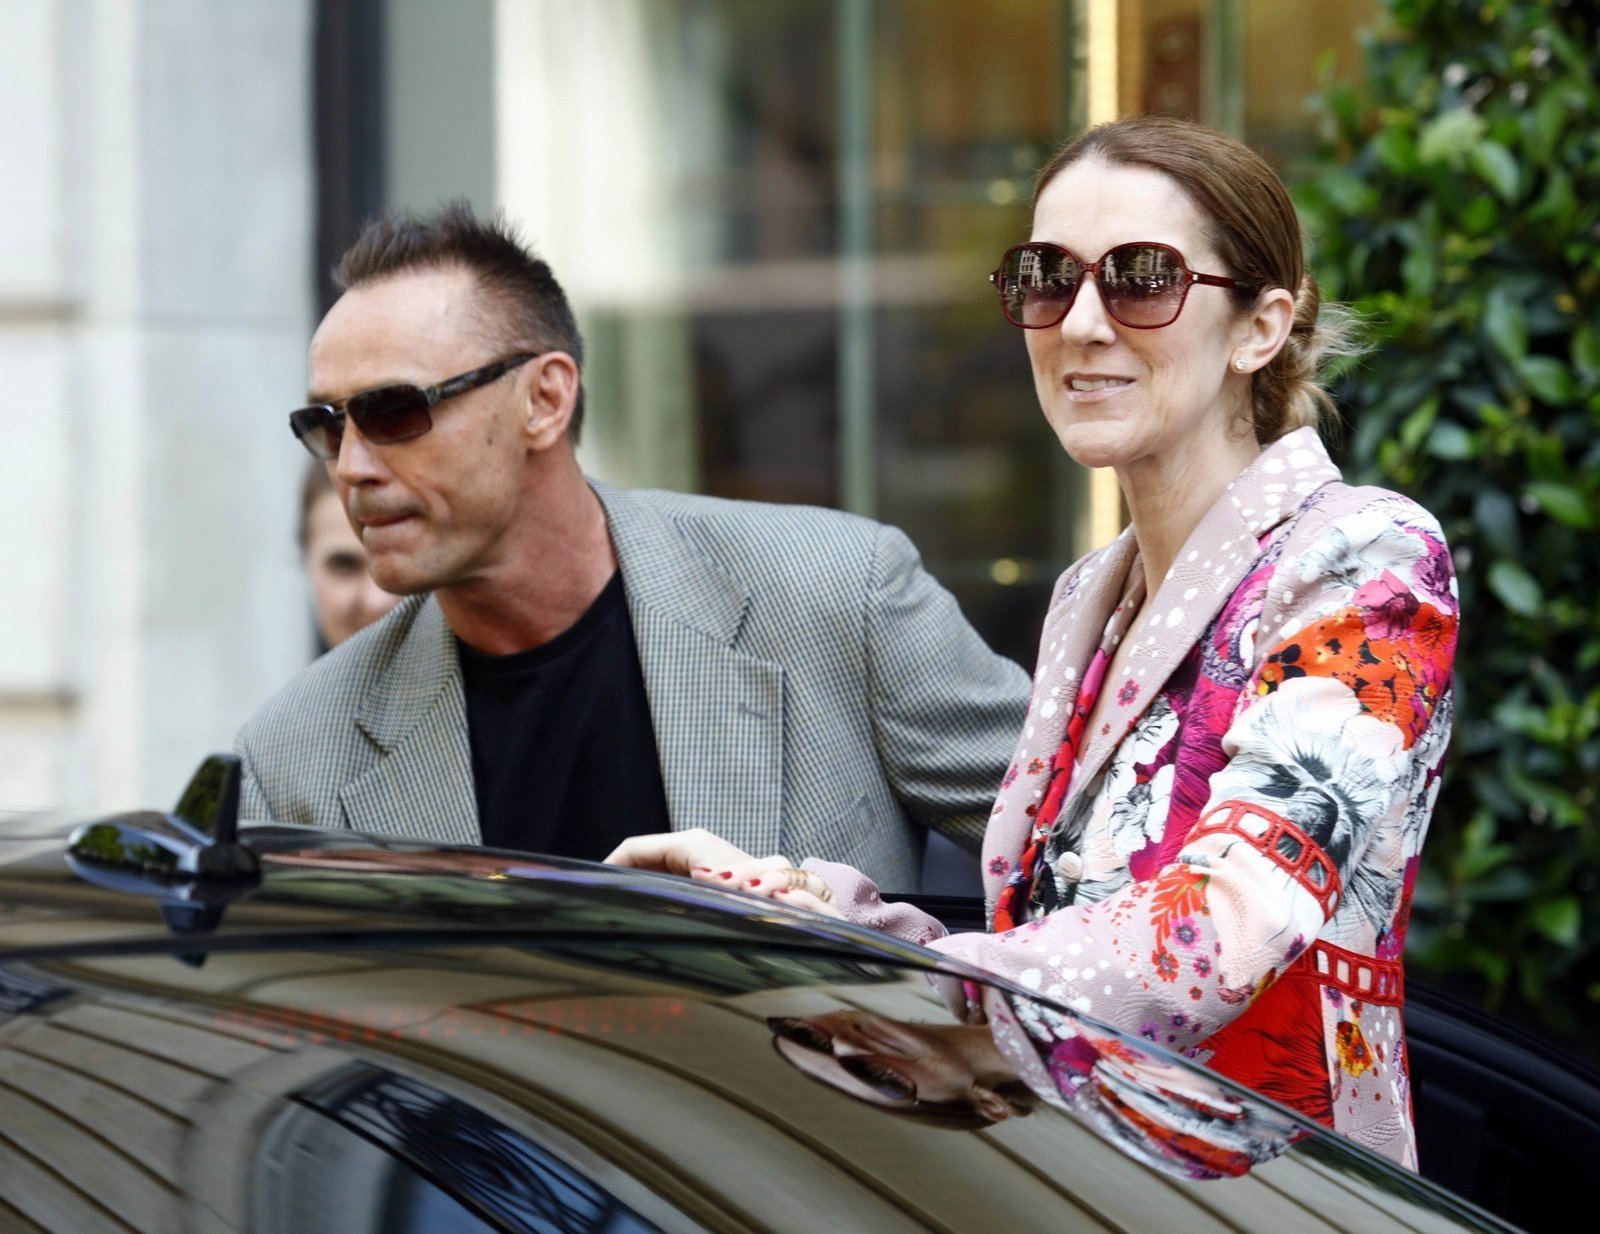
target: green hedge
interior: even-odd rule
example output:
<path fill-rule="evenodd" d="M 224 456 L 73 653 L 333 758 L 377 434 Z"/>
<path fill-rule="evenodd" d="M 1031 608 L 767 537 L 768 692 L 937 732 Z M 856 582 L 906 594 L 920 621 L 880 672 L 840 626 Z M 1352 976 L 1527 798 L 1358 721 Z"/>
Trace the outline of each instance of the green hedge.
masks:
<path fill-rule="evenodd" d="M 1349 419 L 1345 447 L 1350 474 L 1406 491 L 1439 516 L 1455 552 L 1463 611 L 1456 736 L 1419 883 L 1408 955 L 1413 972 L 1476 989 L 1493 1007 L 1530 1016 L 1575 1041 L 1600 1007 L 1600 814 L 1600 104 L 1595 0 L 1389 0 L 1381 27 L 1365 36 L 1365 78 L 1358 86 L 1330 87 L 1315 101 L 1323 127 L 1319 156 L 1296 190 L 1326 296 L 1347 301 L 1371 319 L 1376 350 L 1342 376 L 1336 394 Z"/>

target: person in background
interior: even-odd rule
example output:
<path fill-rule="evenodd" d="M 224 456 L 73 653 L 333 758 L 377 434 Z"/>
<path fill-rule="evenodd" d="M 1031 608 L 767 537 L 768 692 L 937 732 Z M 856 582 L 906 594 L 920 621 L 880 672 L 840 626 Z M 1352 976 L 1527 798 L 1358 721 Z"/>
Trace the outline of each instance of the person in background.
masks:
<path fill-rule="evenodd" d="M 306 468 L 301 488 L 299 539 L 303 562 L 311 591 L 318 655 L 326 652 L 390 611 L 401 597 L 382 590 L 371 578 L 367 553 L 350 523 L 323 465 L 313 462 Z"/>
<path fill-rule="evenodd" d="M 1044 417 L 1074 461 L 1116 473 L 1132 526 L 1063 574 L 1045 623 L 1028 715 L 983 843 L 991 932 L 952 935 L 909 905 L 886 904 L 862 873 L 828 861 L 757 860 L 707 836 L 640 837 L 620 846 L 611 861 L 715 881 L 921 941 L 1111 1025 L 1183 1053 L 1411 1168 L 1416 1160 L 1404 1032 L 1401 958 L 1413 886 L 1452 726 L 1458 598 L 1450 554 L 1436 520 L 1401 494 L 1343 484 L 1316 427 L 1330 400 L 1316 383 L 1319 358 L 1348 348 L 1304 264 L 1304 237 L 1285 186 L 1261 157 L 1232 137 L 1172 118 L 1142 115 L 1094 128 L 1050 158 L 1037 177 L 1031 238 L 1007 250 L 992 278 L 1008 322 L 1022 329 Z M 974 1020 L 984 1015 L 955 979 L 940 979 L 951 1009 Z"/>

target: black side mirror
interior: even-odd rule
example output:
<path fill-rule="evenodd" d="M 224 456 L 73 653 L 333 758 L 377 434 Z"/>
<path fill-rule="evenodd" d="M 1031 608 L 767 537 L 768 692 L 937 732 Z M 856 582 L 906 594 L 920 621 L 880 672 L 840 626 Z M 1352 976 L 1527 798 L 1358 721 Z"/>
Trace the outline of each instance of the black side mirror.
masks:
<path fill-rule="evenodd" d="M 68 839 L 68 856 L 91 867 L 115 871 L 168 887 L 197 880 L 213 883 L 239 881 L 253 883 L 259 876 L 259 861 L 255 853 L 237 839 L 241 773 L 238 757 L 219 754 L 206 759 L 192 778 L 172 813 L 140 812 L 118 815 L 81 826 Z"/>
<path fill-rule="evenodd" d="M 89 882 L 129 894 L 146 895 L 158 900 L 163 920 L 179 935 L 210 933 L 219 923 L 226 905 L 253 890 L 261 878 L 258 855 L 238 839 L 241 764 L 236 755 L 218 754 L 204 760 L 170 814 L 147 811 L 119 815 L 80 826 L 68 837 L 67 862 L 76 874 Z M 203 951 L 178 957 L 194 965 L 204 961 Z"/>

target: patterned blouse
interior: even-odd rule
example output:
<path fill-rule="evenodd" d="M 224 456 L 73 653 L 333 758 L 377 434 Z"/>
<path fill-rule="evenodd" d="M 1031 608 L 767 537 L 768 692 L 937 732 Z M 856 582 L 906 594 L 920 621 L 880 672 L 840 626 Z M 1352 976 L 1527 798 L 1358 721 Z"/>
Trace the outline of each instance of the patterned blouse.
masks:
<path fill-rule="evenodd" d="M 1435 520 L 1415 503 L 1390 491 L 1344 486 L 1312 429 L 1300 429 L 1270 446 L 1232 482 L 1189 539 L 1136 628 L 1144 580 L 1131 530 L 1064 573 L 1044 631 L 1028 720 L 985 836 L 985 875 L 995 933 L 950 936 L 913 909 L 882 904 L 870 884 L 843 867 L 817 863 L 846 916 L 927 943 L 1118 1028 L 1187 1055 L 1414 1169 L 1415 1147 L 1403 1031 L 1401 956 L 1413 884 L 1450 732 L 1458 601 L 1450 556 Z M 1117 680 L 1104 679 L 1119 641 L 1134 639 Z M 1096 732 L 1084 727 L 1099 691 L 1109 691 Z"/>

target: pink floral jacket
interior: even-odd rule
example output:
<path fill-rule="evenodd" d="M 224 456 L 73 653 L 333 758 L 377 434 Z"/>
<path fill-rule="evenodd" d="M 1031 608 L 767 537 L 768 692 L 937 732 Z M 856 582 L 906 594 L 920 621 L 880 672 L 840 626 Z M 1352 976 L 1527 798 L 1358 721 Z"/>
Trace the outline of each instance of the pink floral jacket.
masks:
<path fill-rule="evenodd" d="M 1299 429 L 1264 450 L 1204 516 L 1134 629 L 1144 585 L 1132 531 L 1075 564 L 1062 576 L 1045 626 L 1026 727 L 993 811 L 983 851 L 991 917 L 998 899 L 1021 924 L 1000 933 L 949 936 L 916 909 L 882 903 L 870 883 L 845 867 L 816 862 L 847 917 L 939 948 L 1117 1027 L 1188 1055 L 1404 1164 L 1416 1165 L 1402 1018 L 1401 956 L 1412 888 L 1452 723 L 1451 683 L 1458 605 L 1450 556 L 1435 520 L 1415 503 L 1388 490 L 1344 486 L 1313 429 Z M 1134 639 L 1120 680 L 1106 680 L 1110 719 L 1078 742 L 1079 761 L 1052 781 L 1072 713 L 1089 711 L 1081 685 L 1101 679 L 1120 639 Z M 1037 857 L 1031 870 L 1018 869 L 1031 842 Z"/>

